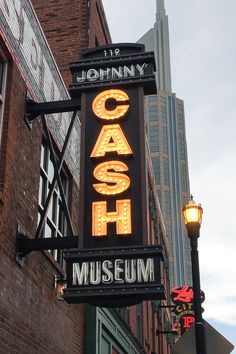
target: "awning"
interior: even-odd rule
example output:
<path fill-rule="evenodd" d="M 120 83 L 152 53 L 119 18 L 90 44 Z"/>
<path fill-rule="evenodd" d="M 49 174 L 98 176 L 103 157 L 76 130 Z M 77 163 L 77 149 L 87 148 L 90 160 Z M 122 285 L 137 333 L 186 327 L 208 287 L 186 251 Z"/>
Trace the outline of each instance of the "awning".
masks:
<path fill-rule="evenodd" d="M 204 321 L 205 327 L 205 332 L 207 348 L 207 354 L 227 354 L 231 353 L 234 347 L 230 342 L 206 321 Z M 185 332 L 182 336 L 175 344 L 172 348 L 172 354 L 196 354 L 195 337 L 195 328 L 194 323 L 187 332 Z"/>

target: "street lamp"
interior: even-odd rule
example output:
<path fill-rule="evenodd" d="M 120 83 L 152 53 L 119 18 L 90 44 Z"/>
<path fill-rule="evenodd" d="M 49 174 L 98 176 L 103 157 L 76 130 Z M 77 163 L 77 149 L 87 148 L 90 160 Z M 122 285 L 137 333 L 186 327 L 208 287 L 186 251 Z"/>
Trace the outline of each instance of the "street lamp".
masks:
<path fill-rule="evenodd" d="M 188 233 L 188 237 L 190 238 L 191 250 L 192 274 L 193 287 L 194 297 L 193 302 L 195 318 L 195 327 L 196 349 L 196 354 L 207 354 L 206 348 L 205 331 L 202 317 L 201 298 L 200 276 L 199 269 L 198 246 L 198 238 L 200 234 L 199 231 L 201 226 L 202 216 L 203 210 L 200 204 L 196 205 L 193 199 L 193 196 L 191 195 L 188 205 L 183 207 L 183 215 L 186 226 Z"/>

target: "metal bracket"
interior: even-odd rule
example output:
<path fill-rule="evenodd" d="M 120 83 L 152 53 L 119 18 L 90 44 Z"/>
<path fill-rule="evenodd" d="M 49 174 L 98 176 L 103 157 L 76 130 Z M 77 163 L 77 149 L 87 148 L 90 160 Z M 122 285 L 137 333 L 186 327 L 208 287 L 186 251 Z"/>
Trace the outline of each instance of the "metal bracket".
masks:
<path fill-rule="evenodd" d="M 171 334 L 176 335 L 179 333 L 175 330 L 164 330 L 162 331 L 156 330 L 156 335 L 163 334 Z"/>
<path fill-rule="evenodd" d="M 47 102 L 35 102 L 34 100 L 27 98 L 25 108 L 25 119 L 29 124 L 33 123 L 31 122 L 40 115 L 45 114 L 43 115 L 56 113 L 71 112 L 77 110 L 81 110 L 81 100 L 80 98 L 64 100 Z"/>
<path fill-rule="evenodd" d="M 59 101 L 45 102 L 38 103 L 29 98 L 26 99 L 25 114 L 25 119 L 30 126 L 33 120 L 39 116 L 41 116 L 44 130 L 52 158 L 55 171 L 48 195 L 35 234 L 34 238 L 30 238 L 25 235 L 23 230 L 20 230 L 19 225 L 17 229 L 15 252 L 15 258 L 18 264 L 23 265 L 25 256 L 33 251 L 38 251 L 60 249 L 78 248 L 78 238 L 74 234 L 72 223 L 69 212 L 60 176 L 60 172 L 63 163 L 66 150 L 77 114 L 78 110 L 81 110 L 81 99 L 80 98 Z M 41 232 L 44 224 L 48 209 L 56 184 L 59 186 L 63 207 L 67 221 L 70 236 L 66 237 L 48 238 L 41 238 Z M 61 152 L 59 157 L 59 161 L 57 162 L 54 151 L 53 146 L 47 124 L 44 115 L 56 113 L 71 112 L 73 111 L 73 113 Z"/>
<path fill-rule="evenodd" d="M 78 246 L 78 237 L 76 236 L 61 237 L 53 238 L 35 238 L 33 239 L 26 236 L 21 232 L 17 230 L 16 241 L 16 245 L 15 249 L 16 259 L 17 262 L 22 261 L 23 258 L 31 252 L 34 251 L 38 251 L 58 249 L 66 249 L 77 248 Z"/>

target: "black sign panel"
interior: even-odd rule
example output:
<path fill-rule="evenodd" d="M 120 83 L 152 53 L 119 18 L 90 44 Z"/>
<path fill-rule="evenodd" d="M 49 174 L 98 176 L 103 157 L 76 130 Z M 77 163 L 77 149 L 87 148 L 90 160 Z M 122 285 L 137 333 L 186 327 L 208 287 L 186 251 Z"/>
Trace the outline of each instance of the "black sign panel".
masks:
<path fill-rule="evenodd" d="M 145 143 L 144 138 L 143 107 L 143 102 L 142 88 L 130 88 L 122 91 L 127 94 L 129 105 L 128 111 L 123 118 L 104 121 L 99 119 L 94 113 L 92 109 L 94 99 L 102 92 L 107 92 L 106 90 L 98 92 L 90 92 L 86 94 L 85 103 L 86 110 L 83 120 L 85 134 L 84 169 L 84 197 L 82 209 L 84 210 L 84 216 L 83 248 L 116 247 L 136 245 L 144 245 L 144 238 L 147 238 L 146 215 L 147 206 L 146 185 L 146 174 L 144 150 Z M 107 235 L 101 234 L 101 237 L 92 235 L 92 223 L 95 217 L 93 214 L 93 204 L 100 201 L 107 204 L 107 213 L 117 211 L 117 201 L 129 200 L 131 211 L 131 232 L 127 234 L 117 234 L 117 223 L 113 222 L 107 222 Z M 110 166 L 106 175 L 113 175 L 113 182 L 109 182 L 109 176 L 104 183 L 111 187 L 114 183 L 115 177 L 120 178 L 125 175 L 129 178 L 130 187 L 122 192 L 109 195 L 100 193 L 93 187 L 99 182 L 94 176 L 95 169 L 103 166 L 105 167 Z M 117 133 L 121 143 L 120 145 L 118 140 L 115 146 L 116 150 L 113 152 L 106 151 L 105 156 L 91 156 L 97 141 L 101 145 L 106 144 L 108 150 Z M 119 148 L 126 147 L 126 142 L 132 151 L 126 154 L 119 153 Z M 127 166 L 127 171 L 119 173 L 119 166 L 115 167 L 119 162 L 121 166 Z M 106 128 L 111 130 L 111 135 L 107 132 Z M 103 130 L 105 135 L 101 135 Z M 107 136 L 110 140 L 106 140 Z"/>
<path fill-rule="evenodd" d="M 156 93 L 154 70 L 155 65 L 154 54 L 145 52 L 143 45 L 116 44 L 108 46 L 95 48 L 82 54 L 80 62 L 72 63 L 70 67 L 73 79 L 70 91 L 73 97 L 81 96 L 81 173 L 80 196 L 80 221 L 79 250 L 64 253 L 67 266 L 67 287 L 64 293 L 64 299 L 70 303 L 83 302 L 106 307 L 118 307 L 136 304 L 144 300 L 165 298 L 164 289 L 161 284 L 160 263 L 162 256 L 162 248 L 155 246 L 147 246 L 148 240 L 147 213 L 147 173 L 145 151 L 144 102 L 144 94 L 152 94 Z"/>
<path fill-rule="evenodd" d="M 80 92 L 86 90 L 103 87 L 114 87 L 114 85 L 123 86 L 132 86 L 142 84 L 145 94 L 152 94 L 156 93 L 156 86 L 154 73 L 155 67 L 154 52 L 145 52 L 144 45 L 138 44 L 114 44 L 109 46 L 98 47 L 94 49 L 91 49 L 83 53 L 80 61 L 71 63 L 70 68 L 72 75 L 72 84 L 70 87 L 70 92 L 73 98 Z"/>
<path fill-rule="evenodd" d="M 86 302 L 97 306 L 116 307 L 120 307 L 138 303 L 144 299 L 148 300 L 155 299 L 164 299 L 164 289 L 160 282 L 160 262 L 162 258 L 162 251 L 161 247 L 155 246 L 143 247 L 110 250 L 93 250 L 69 252 L 65 253 L 69 276 L 67 280 L 67 287 L 64 293 L 64 298 L 68 303 L 79 302 Z"/>
<path fill-rule="evenodd" d="M 99 60 L 107 58 L 114 58 L 112 59 L 125 57 L 126 58 L 131 55 L 132 57 L 136 55 L 143 55 L 145 52 L 145 47 L 143 44 L 131 43 L 120 43 L 116 44 L 112 44 L 108 46 L 107 45 L 103 46 L 100 46 L 96 48 L 89 49 L 81 53 L 80 59 L 84 61 L 93 59 L 91 60 L 97 59 Z"/>

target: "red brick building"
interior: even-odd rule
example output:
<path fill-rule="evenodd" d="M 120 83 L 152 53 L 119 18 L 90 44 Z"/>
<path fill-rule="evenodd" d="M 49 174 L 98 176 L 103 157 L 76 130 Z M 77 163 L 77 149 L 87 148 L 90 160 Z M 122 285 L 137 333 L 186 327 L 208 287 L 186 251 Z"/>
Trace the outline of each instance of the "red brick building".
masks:
<path fill-rule="evenodd" d="M 29 237 L 33 238 L 37 229 L 38 221 L 42 215 L 47 194 L 54 175 L 53 158 L 44 135 L 41 119 L 37 118 L 30 125 L 25 118 L 26 96 L 38 102 L 70 99 L 67 89 L 71 81 L 69 63 L 79 59 L 80 52 L 86 48 L 112 43 L 101 0 L 62 0 L 32 1 L 16 0 L 12 2 L 2 1 L 0 7 L 0 280 L 0 353 L 7 354 L 18 353 L 22 354 L 45 353 L 71 354 L 76 353 L 161 353 L 168 354 L 171 339 L 163 334 L 156 335 L 156 330 L 162 331 L 170 325 L 170 313 L 166 310 L 160 310 L 157 303 L 145 302 L 141 305 L 127 309 L 111 310 L 82 305 L 70 305 L 57 299 L 54 284 L 54 277 L 65 275 L 61 250 L 34 252 L 27 255 L 23 262 L 15 262 L 15 249 L 17 230 Z M 74 232 L 78 235 L 78 199 L 79 185 L 80 125 L 78 117 L 75 122 L 65 160 L 60 176 L 70 212 Z M 150 229 L 149 240 L 151 244 L 163 244 L 165 259 L 163 270 L 163 281 L 167 289 L 167 299 L 169 299 L 167 265 L 168 255 L 165 231 L 156 194 L 154 188 L 151 164 L 149 160 L 149 217 Z M 42 237 L 61 237 L 68 234 L 68 227 L 65 218 L 60 191 L 56 188 L 48 209 L 46 221 L 40 235 Z M 72 113 L 57 113 L 46 117 L 56 155 L 60 154 Z"/>

